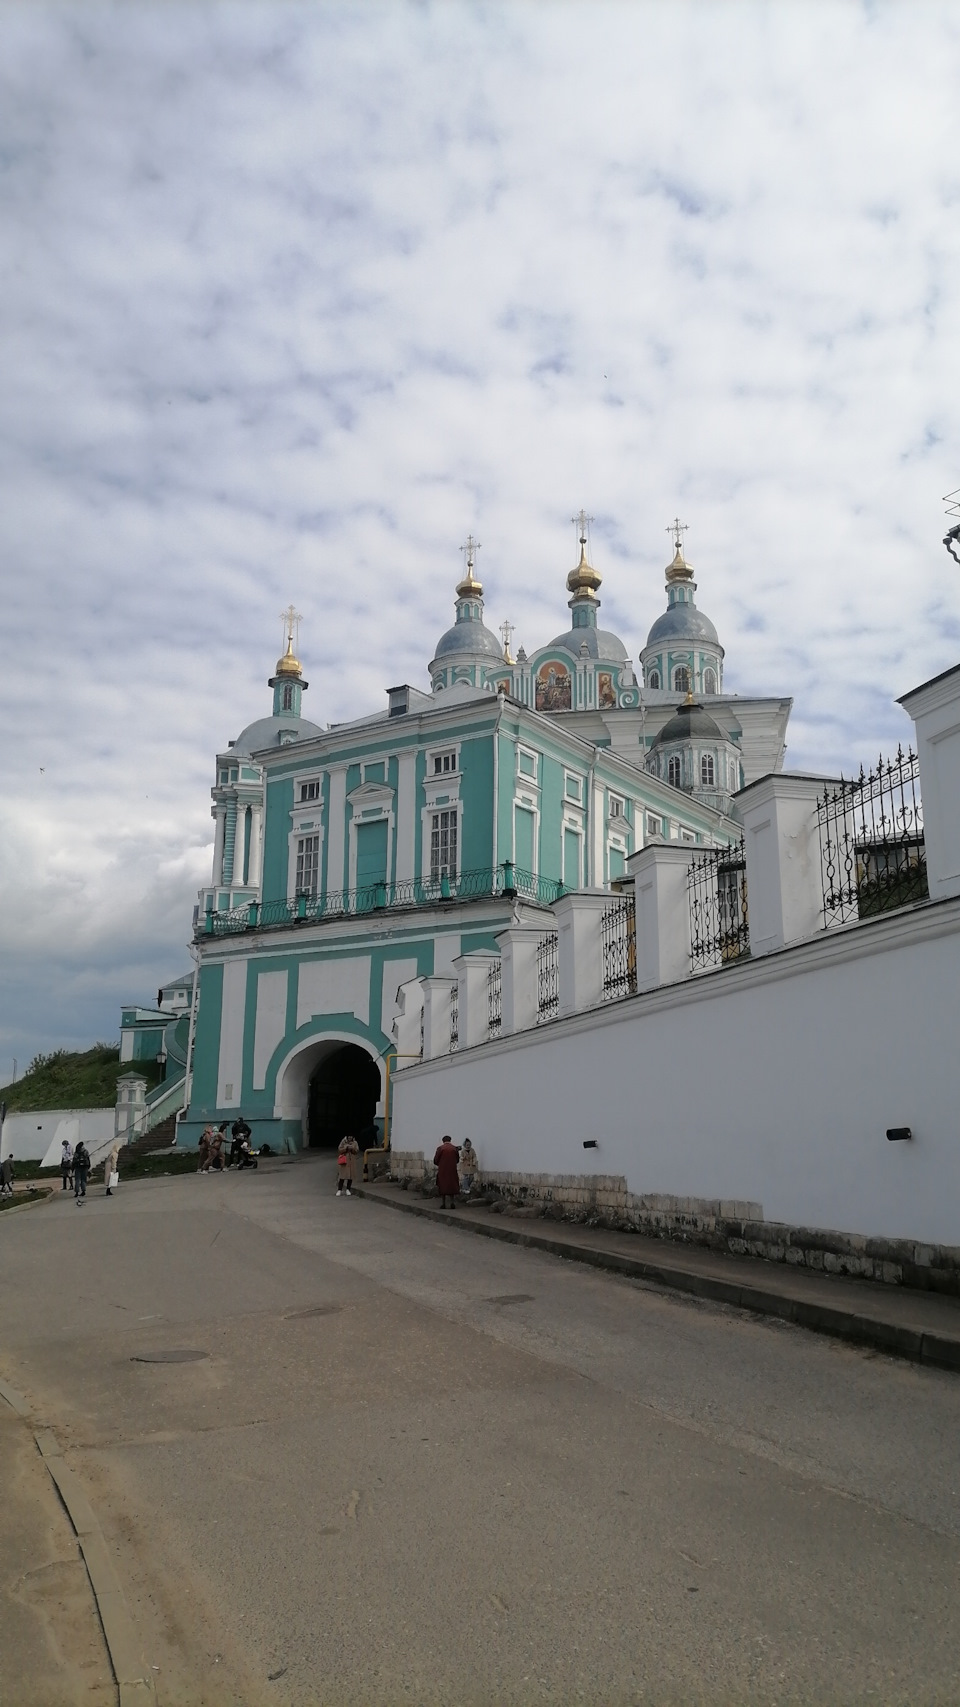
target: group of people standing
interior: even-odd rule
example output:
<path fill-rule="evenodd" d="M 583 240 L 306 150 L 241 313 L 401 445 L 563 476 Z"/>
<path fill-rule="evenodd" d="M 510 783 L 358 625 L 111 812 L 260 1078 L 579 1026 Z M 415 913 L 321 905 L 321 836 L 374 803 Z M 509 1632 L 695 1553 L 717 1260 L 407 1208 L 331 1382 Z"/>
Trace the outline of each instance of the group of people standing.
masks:
<path fill-rule="evenodd" d="M 88 1177 L 91 1167 L 91 1158 L 83 1141 L 79 1140 L 76 1146 L 71 1146 L 67 1140 L 62 1140 L 60 1164 L 62 1190 L 67 1191 L 73 1186 L 75 1202 L 78 1206 L 85 1201 Z M 105 1196 L 111 1197 L 119 1176 L 118 1170 L 121 1145 L 119 1139 L 115 1140 L 104 1165 Z"/>
<path fill-rule="evenodd" d="M 199 1158 L 198 1173 L 221 1171 L 226 1167 L 258 1168 L 258 1157 L 251 1144 L 252 1130 L 242 1116 L 238 1116 L 230 1129 L 231 1139 L 229 1153 L 225 1158 L 227 1122 L 218 1125 L 211 1124 L 204 1129 L 199 1142 Z"/>
<path fill-rule="evenodd" d="M 434 1164 L 437 1169 L 436 1184 L 442 1207 L 446 1209 L 448 1197 L 450 1209 L 456 1207 L 456 1197 L 461 1194 L 469 1196 L 477 1177 L 479 1169 L 477 1154 L 469 1138 L 465 1139 L 463 1146 L 457 1146 L 450 1135 L 445 1135 L 435 1153 Z"/>

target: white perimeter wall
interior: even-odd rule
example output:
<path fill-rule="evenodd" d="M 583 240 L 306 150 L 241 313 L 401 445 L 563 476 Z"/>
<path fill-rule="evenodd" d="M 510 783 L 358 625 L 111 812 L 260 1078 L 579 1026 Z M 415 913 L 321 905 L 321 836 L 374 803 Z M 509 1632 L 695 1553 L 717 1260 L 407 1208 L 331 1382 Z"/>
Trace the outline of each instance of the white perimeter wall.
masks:
<path fill-rule="evenodd" d="M 796 947 L 396 1073 L 392 1146 L 431 1155 L 443 1131 L 475 1140 L 482 1169 L 501 1172 L 623 1174 L 632 1193 L 761 1201 L 766 1220 L 952 1245 L 960 1241 L 960 905 L 952 899 L 829 933 Z M 913 1142 L 888 1143 L 885 1130 L 911 1126 Z M 584 1151 L 583 1138 L 598 1138 L 599 1148 Z"/>
<path fill-rule="evenodd" d="M 15 1159 L 46 1161 L 46 1165 L 58 1164 L 62 1141 L 65 1137 L 73 1147 L 82 1138 L 94 1165 L 113 1144 L 115 1109 L 111 1109 L 63 1110 L 8 1114 L 3 1124 L 0 1142 L 0 1160 L 11 1154 Z"/>

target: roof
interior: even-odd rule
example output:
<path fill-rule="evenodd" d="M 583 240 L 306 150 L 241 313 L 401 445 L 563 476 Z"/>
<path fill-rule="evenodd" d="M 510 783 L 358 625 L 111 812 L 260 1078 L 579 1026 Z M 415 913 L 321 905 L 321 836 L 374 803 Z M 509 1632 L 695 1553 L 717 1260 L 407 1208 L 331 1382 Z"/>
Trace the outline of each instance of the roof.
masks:
<path fill-rule="evenodd" d="M 503 648 L 498 637 L 481 622 L 473 619 L 456 623 L 442 635 L 437 645 L 433 663 L 454 654 L 480 655 L 493 658 L 500 662 L 505 662 Z"/>
<path fill-rule="evenodd" d="M 307 720 L 287 717 L 273 716 L 257 720 L 246 727 L 241 733 L 230 750 L 232 756 L 247 757 L 260 750 L 283 744 L 282 736 L 288 741 L 297 741 L 311 738 L 324 732 L 320 727 Z"/>
<path fill-rule="evenodd" d="M 626 648 L 617 636 L 610 632 L 589 626 L 572 629 L 552 640 L 547 647 L 536 648 L 538 653 L 558 649 L 564 649 L 576 658 L 581 655 L 581 647 L 586 645 L 588 657 L 602 661 L 619 662 L 627 661 L 628 655 Z"/>
<path fill-rule="evenodd" d="M 659 732 L 652 743 L 652 747 L 673 742 L 688 740 L 695 738 L 724 741 L 728 739 L 714 719 L 697 703 L 682 704 Z"/>
<path fill-rule="evenodd" d="M 666 640 L 682 639 L 705 640 L 719 646 L 717 631 L 711 621 L 691 602 L 682 601 L 672 605 L 654 622 L 648 634 L 646 646 L 650 647 Z"/>

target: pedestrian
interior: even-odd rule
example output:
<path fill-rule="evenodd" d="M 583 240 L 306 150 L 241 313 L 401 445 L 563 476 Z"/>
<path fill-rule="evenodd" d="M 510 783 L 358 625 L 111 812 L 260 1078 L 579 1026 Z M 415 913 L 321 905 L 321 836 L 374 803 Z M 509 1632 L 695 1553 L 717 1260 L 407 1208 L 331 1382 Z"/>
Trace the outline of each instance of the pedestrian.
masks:
<path fill-rule="evenodd" d="M 217 1128 L 211 1123 L 204 1130 L 201 1135 L 198 1147 L 199 1158 L 198 1173 L 208 1173 L 210 1165 L 213 1141 L 217 1134 Z"/>
<path fill-rule="evenodd" d="M 441 1207 L 446 1208 L 446 1199 L 450 1197 L 450 1208 L 456 1207 L 455 1199 L 460 1190 L 460 1182 L 458 1172 L 459 1149 L 454 1143 L 450 1135 L 445 1135 L 434 1156 L 434 1163 L 437 1168 L 437 1187 L 441 1200 Z"/>
<path fill-rule="evenodd" d="M 352 1196 L 352 1186 L 354 1179 L 354 1160 L 359 1154 L 359 1144 L 353 1135 L 344 1135 L 338 1147 L 338 1182 L 336 1194 L 339 1198 L 345 1192 L 346 1197 Z"/>
<path fill-rule="evenodd" d="M 13 1183 L 15 1170 L 14 1165 L 14 1159 L 13 1155 L 8 1155 L 0 1164 L 0 1197 L 9 1195 L 14 1196 Z"/>
<path fill-rule="evenodd" d="M 256 1169 L 258 1165 L 258 1159 L 251 1145 L 249 1135 L 243 1137 L 240 1141 L 238 1169 L 242 1170 L 249 1167 Z"/>
<path fill-rule="evenodd" d="M 105 1195 L 110 1198 L 113 1194 L 113 1186 L 114 1178 L 118 1179 L 118 1173 L 119 1157 L 121 1146 L 119 1138 L 115 1138 L 114 1142 L 106 1162 L 104 1171 L 106 1188 Z"/>
<path fill-rule="evenodd" d="M 231 1146 L 227 1166 L 242 1165 L 241 1159 L 243 1142 L 251 1137 L 251 1129 L 243 1116 L 239 1115 L 232 1125 L 231 1130 Z"/>
<path fill-rule="evenodd" d="M 224 1161 L 223 1150 L 227 1124 L 225 1121 L 220 1127 L 215 1129 L 210 1145 L 209 1166 L 218 1171 L 222 1171 L 224 1167 Z"/>
<path fill-rule="evenodd" d="M 461 1190 L 464 1197 L 468 1197 L 477 1178 L 479 1167 L 478 1158 L 469 1136 L 461 1147 L 459 1159 L 459 1171 Z"/>
<path fill-rule="evenodd" d="M 85 1201 L 87 1176 L 90 1168 L 90 1157 L 85 1145 L 81 1139 L 74 1149 L 73 1161 L 75 1202 L 78 1206 Z"/>
<path fill-rule="evenodd" d="M 67 1190 L 72 1184 L 73 1156 L 73 1148 L 65 1138 L 62 1142 L 60 1164 L 62 1184 L 62 1190 Z"/>

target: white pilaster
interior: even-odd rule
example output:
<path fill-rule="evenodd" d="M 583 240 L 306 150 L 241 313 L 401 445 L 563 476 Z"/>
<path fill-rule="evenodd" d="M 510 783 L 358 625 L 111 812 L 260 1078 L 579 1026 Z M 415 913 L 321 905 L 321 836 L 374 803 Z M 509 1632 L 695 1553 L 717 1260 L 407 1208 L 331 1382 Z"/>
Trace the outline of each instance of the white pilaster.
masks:
<path fill-rule="evenodd" d="M 415 859 L 416 789 L 416 763 L 417 755 L 415 750 L 404 750 L 398 756 L 398 773 L 396 801 L 396 884 L 412 882 L 416 874 Z"/>
<path fill-rule="evenodd" d="M 559 998 L 559 1015 L 563 1016 L 599 1006 L 603 996 L 603 973 L 601 935 L 601 915 L 616 900 L 608 891 L 597 889 L 566 894 L 551 907 L 558 926 Z"/>
<path fill-rule="evenodd" d="M 929 894 L 932 901 L 960 895 L 960 665 L 955 667 L 903 696 L 899 702 L 915 722 L 923 811 L 923 830 Z"/>
<path fill-rule="evenodd" d="M 488 982 L 490 969 L 499 963 L 500 957 L 493 952 L 477 951 L 456 958 L 453 964 L 458 978 L 459 992 L 459 1016 L 458 1020 L 459 1046 L 460 1050 L 486 1042 L 488 1038 Z"/>
<path fill-rule="evenodd" d="M 423 1014 L 424 1026 L 423 1060 L 431 1059 L 448 1054 L 450 1050 L 451 995 L 457 980 L 429 975 L 421 980 L 424 996 Z"/>
<path fill-rule="evenodd" d="M 637 989 L 641 991 L 680 981 L 690 974 L 690 935 L 687 893 L 687 872 L 695 850 L 688 845 L 653 843 L 627 858 L 626 866 L 635 883 L 637 954 Z"/>
<path fill-rule="evenodd" d="M 817 934 L 824 924 L 817 800 L 828 785 L 827 779 L 787 773 L 774 773 L 759 779 L 736 795 L 744 827 L 747 900 L 751 956 L 760 957 Z"/>
<path fill-rule="evenodd" d="M 537 952 L 544 931 L 516 926 L 512 926 L 497 934 L 496 939 L 501 951 L 501 1036 L 532 1028 L 536 1024 L 538 1011 Z"/>
<path fill-rule="evenodd" d="M 326 891 L 328 895 L 334 895 L 344 889 L 344 864 L 346 801 L 346 780 L 347 768 L 344 764 L 329 767 L 329 812 L 327 854 L 327 874 Z"/>

